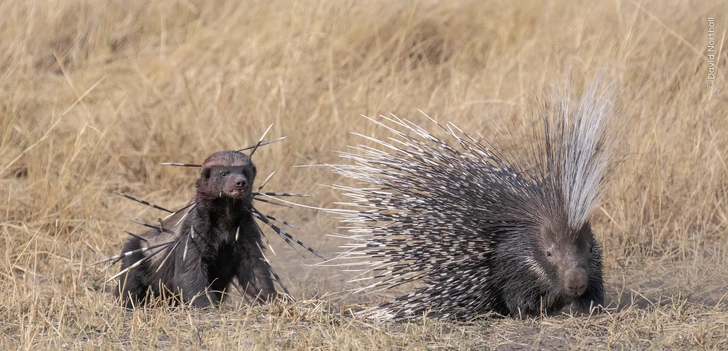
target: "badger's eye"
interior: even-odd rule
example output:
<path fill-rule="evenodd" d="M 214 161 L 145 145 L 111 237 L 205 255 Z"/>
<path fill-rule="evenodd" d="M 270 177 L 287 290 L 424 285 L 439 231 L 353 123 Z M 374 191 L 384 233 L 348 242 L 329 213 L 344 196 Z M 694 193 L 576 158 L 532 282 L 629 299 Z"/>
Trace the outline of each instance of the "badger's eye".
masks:
<path fill-rule="evenodd" d="M 547 257 L 551 257 L 552 255 L 553 254 L 549 251 L 546 252 Z"/>
<path fill-rule="evenodd" d="M 222 178 L 226 177 L 229 173 L 228 171 L 223 171 L 221 172 L 220 173 L 220 177 Z"/>

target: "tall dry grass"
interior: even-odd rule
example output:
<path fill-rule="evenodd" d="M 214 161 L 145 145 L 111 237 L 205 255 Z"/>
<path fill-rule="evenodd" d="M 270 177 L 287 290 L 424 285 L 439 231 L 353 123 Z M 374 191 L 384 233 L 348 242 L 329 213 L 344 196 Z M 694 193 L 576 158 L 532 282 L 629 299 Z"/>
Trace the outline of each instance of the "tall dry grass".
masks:
<path fill-rule="evenodd" d="M 728 163 L 728 97 L 725 84 L 727 1 L 576 1 L 371 1 L 367 2 L 305 1 L 37 1 L 0 2 L 0 287 L 0 349 L 230 348 L 261 349 L 577 348 L 655 349 L 728 348 Z M 317 194 L 307 205 L 328 205 L 342 198 L 323 186 L 339 180 L 325 168 L 295 168 L 291 166 L 338 162 L 334 151 L 362 142 L 347 132 L 378 133 L 360 114 L 374 116 L 391 112 L 425 123 L 417 108 L 438 120 L 494 136 L 500 125 L 518 125 L 519 115 L 535 105 L 533 99 L 570 74 L 578 87 L 601 73 L 615 81 L 615 99 L 623 129 L 618 143 L 620 159 L 607 194 L 593 217 L 598 237 L 604 244 L 608 298 L 614 309 L 592 318 L 558 317 L 525 321 L 491 320 L 465 325 L 430 321 L 412 324 L 378 325 L 350 318 L 338 308 L 353 303 L 377 303 L 388 297 L 378 295 L 360 299 L 339 292 L 347 274 L 312 266 L 276 241 L 274 265 L 301 301 L 294 305 L 252 308 L 236 302 L 214 311 L 161 308 L 128 312 L 119 309 L 101 283 L 112 274 L 86 264 L 119 251 L 125 230 L 138 230 L 128 219 L 155 220 L 157 212 L 112 195 L 113 190 L 128 192 L 174 208 L 190 199 L 195 170 L 159 167 L 161 161 L 199 162 L 211 152 L 249 145 L 273 122 L 271 137 L 287 135 L 287 141 L 265 147 L 255 153 L 260 175 L 279 170 L 267 188 Z M 303 227 L 296 235 L 330 255 L 341 242 L 323 235 L 337 230 L 335 219 L 313 210 L 269 208 Z M 716 77 L 714 90 L 707 90 L 707 17 L 715 17 Z"/>

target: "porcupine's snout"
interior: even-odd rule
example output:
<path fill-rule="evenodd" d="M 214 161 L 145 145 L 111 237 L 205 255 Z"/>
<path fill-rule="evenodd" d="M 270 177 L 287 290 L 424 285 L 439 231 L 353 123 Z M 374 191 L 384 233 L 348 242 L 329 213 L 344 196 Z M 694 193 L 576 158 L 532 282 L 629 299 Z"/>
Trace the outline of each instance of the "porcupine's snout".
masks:
<path fill-rule="evenodd" d="M 588 276 L 586 270 L 577 266 L 566 271 L 564 275 L 564 288 L 566 293 L 571 296 L 576 297 L 581 296 L 585 291 L 587 287 L 588 280 Z"/>

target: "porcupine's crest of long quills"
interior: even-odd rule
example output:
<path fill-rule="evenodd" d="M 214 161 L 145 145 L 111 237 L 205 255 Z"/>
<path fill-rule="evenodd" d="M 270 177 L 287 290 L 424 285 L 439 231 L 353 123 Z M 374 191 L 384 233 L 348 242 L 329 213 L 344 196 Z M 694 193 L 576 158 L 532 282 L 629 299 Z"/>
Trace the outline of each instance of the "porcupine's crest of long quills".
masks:
<path fill-rule="evenodd" d="M 392 115 L 379 121 L 365 117 L 394 136 L 387 139 L 378 139 L 354 133 L 381 146 L 384 151 L 361 145 L 355 148 L 357 153 L 339 153 L 348 163 L 333 166 L 337 173 L 364 184 L 359 187 L 336 185 L 351 201 L 343 204 L 349 208 L 338 211 L 349 234 L 338 235 L 351 241 L 342 248 L 349 249 L 332 260 L 361 272 L 352 281 L 374 280 L 371 284 L 354 291 L 381 291 L 406 283 L 418 281 L 425 284 L 421 288 L 377 307 L 364 311 L 364 315 L 381 319 L 420 318 L 426 313 L 442 318 L 469 319 L 492 309 L 496 301 L 491 292 L 496 289 L 488 278 L 487 256 L 497 232 L 537 227 L 552 218 L 562 217 L 574 231 L 584 224 L 603 191 L 612 146 L 605 134 L 612 103 L 605 97 L 597 101 L 598 83 L 586 89 L 578 103 L 572 104 L 568 93 L 557 98 L 556 103 L 539 110 L 541 129 L 534 127 L 538 139 L 524 151 L 500 152 L 494 150 L 490 143 L 478 141 L 452 124 L 438 126 L 454 143 L 448 143 L 420 126 Z"/>
<path fill-rule="evenodd" d="M 138 252 L 146 254 L 142 259 L 108 279 L 108 282 L 137 267 L 147 260 L 158 260 L 157 271 L 161 268 L 174 250 L 178 247 L 183 247 L 183 259 L 186 255 L 187 249 L 200 233 L 195 233 L 193 226 L 188 233 L 178 233 L 180 225 L 195 206 L 194 200 L 182 208 L 176 211 L 172 211 L 148 201 L 127 194 L 117 193 L 118 195 L 168 213 L 163 219 L 159 219 L 157 224 L 149 224 L 137 221 L 133 222 L 156 230 L 158 234 L 153 239 L 141 239 L 147 244 L 138 250 L 126 252 L 91 264 L 93 265 L 110 262 L 103 270 L 107 269 L 124 258 Z M 280 227 L 277 223 L 293 228 L 298 228 L 289 222 L 264 213 L 251 205 L 248 209 L 253 217 L 268 226 L 299 254 L 304 256 L 294 243 L 322 259 L 326 259 L 316 251 Z M 253 193 L 253 200 L 281 206 L 288 206 L 287 204 L 276 200 L 275 197 L 306 197 L 312 195 L 283 192 L 265 192 L 261 191 L 266 184 L 272 177 L 275 172 L 272 172 Z M 248 157 L 252 157 L 257 148 L 278 141 L 285 139 L 285 137 L 281 137 L 267 141 L 263 141 L 272 124 L 256 144 L 236 151 L 241 152 L 252 149 Z M 274 271 L 264 254 L 263 256 L 274 279 L 290 298 L 290 293 Z M 198 168 L 203 165 L 186 163 L 164 162 L 163 165 Z M 263 230 L 258 226 L 261 236 L 275 255 Z M 129 235 L 140 238 L 137 234 L 127 232 Z M 263 248 L 259 247 L 258 249 L 263 253 Z"/>

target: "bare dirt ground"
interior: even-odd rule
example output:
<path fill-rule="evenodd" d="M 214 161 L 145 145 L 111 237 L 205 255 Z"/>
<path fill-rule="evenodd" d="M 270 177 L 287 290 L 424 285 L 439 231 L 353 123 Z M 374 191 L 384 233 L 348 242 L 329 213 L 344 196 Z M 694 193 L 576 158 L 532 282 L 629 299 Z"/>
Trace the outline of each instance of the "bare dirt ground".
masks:
<path fill-rule="evenodd" d="M 725 43 L 728 28 L 727 1 L 462 1 L 456 2 L 418 1 L 318 2 L 294 1 L 48 1 L 0 1 L 0 287 L 0 349 L 294 349 L 600 350 L 728 350 L 728 104 Z M 268 232 L 277 256 L 268 255 L 298 302 L 265 306 L 249 306 L 236 298 L 215 311 L 160 306 L 128 312 L 119 307 L 103 282 L 119 269 L 102 270 L 88 264 L 119 252 L 127 230 L 141 231 L 130 219 L 154 222 L 160 213 L 112 194 L 120 190 L 172 208 L 183 206 L 192 196 L 196 170 L 159 166 L 162 161 L 201 162 L 209 153 L 251 145 L 272 122 L 270 137 L 289 136 L 285 141 L 261 148 L 254 156 L 261 179 L 277 169 L 266 190 L 314 193 L 301 203 L 328 207 L 346 198 L 325 186 L 344 181 L 324 167 L 292 167 L 340 162 L 334 152 L 363 142 L 349 131 L 378 136 L 380 132 L 358 115 L 396 114 L 426 125 L 420 109 L 439 121 L 518 143 L 523 117 L 557 81 L 571 75 L 577 87 L 600 74 L 615 82 L 614 98 L 623 131 L 619 134 L 618 157 L 608 190 L 592 216 L 593 227 L 603 247 L 608 309 L 600 315 L 584 317 L 566 315 L 524 320 L 485 318 L 465 324 L 426 320 L 410 323 L 378 323 L 351 317 L 349 311 L 383 302 L 408 288 L 363 296 L 346 293 L 352 274 L 299 256 Z M 336 218 L 318 210 L 260 205 L 261 209 L 299 225 L 293 234 L 331 258 L 343 241 L 324 234 L 340 232 Z M 513 126 L 507 134 L 497 126 Z"/>

